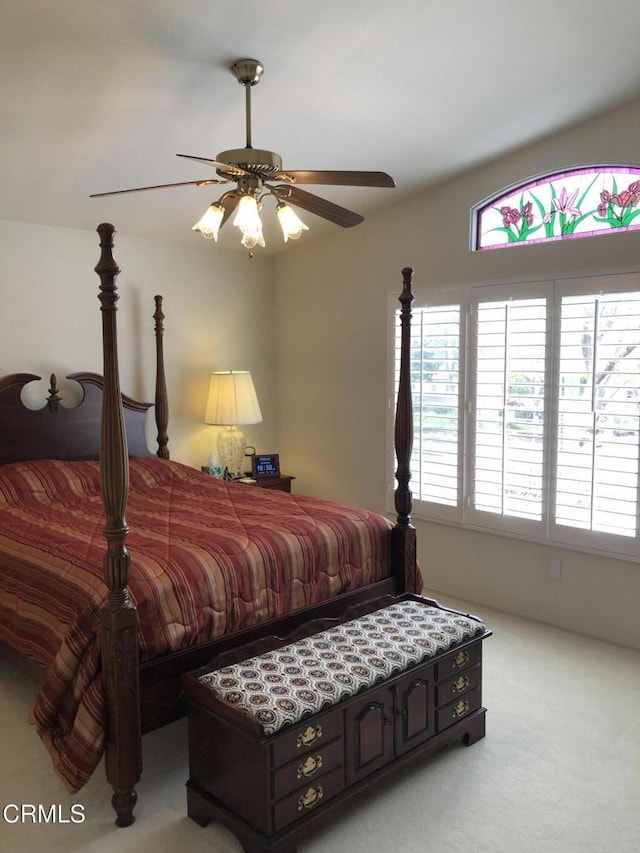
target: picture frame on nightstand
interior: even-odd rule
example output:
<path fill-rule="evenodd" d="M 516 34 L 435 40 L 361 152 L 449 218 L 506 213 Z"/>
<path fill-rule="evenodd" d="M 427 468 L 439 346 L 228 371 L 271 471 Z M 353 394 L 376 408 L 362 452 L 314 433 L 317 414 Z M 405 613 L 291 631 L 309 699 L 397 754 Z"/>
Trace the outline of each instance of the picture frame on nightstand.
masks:
<path fill-rule="evenodd" d="M 251 457 L 252 461 L 252 476 L 257 479 L 279 477 L 280 475 L 279 454 L 256 454 Z"/>

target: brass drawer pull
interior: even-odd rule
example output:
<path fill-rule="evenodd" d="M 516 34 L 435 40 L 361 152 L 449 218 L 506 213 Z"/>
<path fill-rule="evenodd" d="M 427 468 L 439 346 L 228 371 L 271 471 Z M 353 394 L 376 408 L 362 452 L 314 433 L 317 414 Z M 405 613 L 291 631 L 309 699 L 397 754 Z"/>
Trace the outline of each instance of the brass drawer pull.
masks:
<path fill-rule="evenodd" d="M 460 651 L 454 659 L 452 664 L 453 668 L 460 668 L 468 663 L 470 659 L 470 655 L 468 651 Z"/>
<path fill-rule="evenodd" d="M 469 677 L 465 675 L 461 675 L 457 679 L 452 686 L 451 691 L 454 694 L 462 692 L 468 688 L 470 683 Z"/>
<path fill-rule="evenodd" d="M 296 743 L 297 748 L 305 747 L 310 745 L 321 738 L 323 734 L 321 725 L 314 726 L 309 726 L 303 733 L 298 735 Z"/>
<path fill-rule="evenodd" d="M 305 794 L 298 799 L 298 811 L 302 811 L 304 809 L 309 809 L 313 807 L 323 798 L 324 794 L 322 786 L 318 786 L 317 788 L 310 787 Z"/>
<path fill-rule="evenodd" d="M 452 711 L 452 718 L 456 719 L 465 715 L 469 710 L 470 706 L 468 701 L 460 700 L 455 706 Z"/>
<path fill-rule="evenodd" d="M 297 778 L 308 777 L 312 775 L 323 766 L 322 756 L 319 754 L 315 756 L 308 756 L 306 760 L 298 766 L 297 773 Z"/>

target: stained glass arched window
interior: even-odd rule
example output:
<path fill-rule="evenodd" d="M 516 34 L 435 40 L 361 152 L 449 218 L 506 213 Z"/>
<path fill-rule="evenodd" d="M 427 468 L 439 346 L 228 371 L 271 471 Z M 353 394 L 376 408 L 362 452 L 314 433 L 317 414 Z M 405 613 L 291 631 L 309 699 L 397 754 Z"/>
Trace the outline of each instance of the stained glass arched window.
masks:
<path fill-rule="evenodd" d="M 505 189 L 472 208 L 471 230 L 472 250 L 483 250 L 521 244 L 590 236 L 640 228 L 640 167 L 628 166 L 594 165 L 576 167 L 535 177 Z"/>

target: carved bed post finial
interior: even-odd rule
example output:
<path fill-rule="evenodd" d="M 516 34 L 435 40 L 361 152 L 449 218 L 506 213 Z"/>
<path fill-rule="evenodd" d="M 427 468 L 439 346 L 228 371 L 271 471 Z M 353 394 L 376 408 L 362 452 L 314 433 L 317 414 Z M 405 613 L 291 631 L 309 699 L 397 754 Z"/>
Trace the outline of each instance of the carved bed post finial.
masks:
<path fill-rule="evenodd" d="M 95 269 L 101 280 L 99 297 L 102 317 L 104 381 L 100 452 L 100 470 L 102 494 L 106 518 L 104 533 L 107 543 L 103 566 L 108 597 L 101 611 L 101 636 L 103 676 L 107 705 L 107 733 L 105 755 L 107 777 L 114 790 L 112 803 L 117 815 L 116 824 L 126 826 L 134 822 L 133 811 L 137 797 L 134 786 L 142 775 L 137 612 L 128 595 L 128 584 L 130 557 L 125 545 L 128 528 L 125 517 L 129 477 L 128 451 L 119 378 L 116 317 L 118 296 L 115 280 L 120 271 L 112 255 L 114 227 L 106 222 L 97 228 L 100 238 L 101 256 Z"/>
<path fill-rule="evenodd" d="M 155 295 L 155 301 L 156 309 L 154 314 L 156 346 L 156 375 L 155 398 L 155 417 L 157 429 L 157 457 L 165 459 L 169 458 L 167 429 L 169 416 L 167 390 L 164 363 L 163 343 L 164 325 L 164 315 L 162 311 L 162 305 L 163 299 L 161 295 Z"/>
<path fill-rule="evenodd" d="M 414 297 L 411 289 L 412 285 L 413 268 L 406 267 L 402 271 L 403 287 L 399 300 L 401 304 L 400 318 L 401 330 L 400 363 L 398 392 L 395 423 L 395 448 L 397 460 L 395 502 L 397 521 L 392 534 L 392 563 L 395 575 L 404 591 L 414 593 L 416 586 L 416 539 L 415 530 L 411 523 L 412 495 L 409 485 L 411 477 L 410 463 L 413 445 L 413 412 L 411 388 L 410 344 L 411 308 Z"/>
<path fill-rule="evenodd" d="M 49 410 L 53 413 L 57 412 L 61 398 L 58 393 L 57 379 L 56 375 L 52 373 L 50 376 L 50 387 L 48 391 L 47 403 Z"/>

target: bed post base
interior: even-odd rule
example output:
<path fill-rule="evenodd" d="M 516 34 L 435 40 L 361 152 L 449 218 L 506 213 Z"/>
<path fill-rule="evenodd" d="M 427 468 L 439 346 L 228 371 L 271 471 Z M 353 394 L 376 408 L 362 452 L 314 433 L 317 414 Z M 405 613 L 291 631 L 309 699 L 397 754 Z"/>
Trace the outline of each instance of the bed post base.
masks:
<path fill-rule="evenodd" d="M 107 738 L 105 752 L 105 765 L 107 778 L 113 789 L 112 803 L 116 816 L 116 824 L 120 827 L 126 827 L 134 822 L 133 812 L 137 799 L 135 788 L 142 771 L 140 746 L 141 736 L 139 701 L 139 669 L 137 612 L 126 597 L 114 606 L 112 601 L 107 602 L 101 613 L 101 631 L 104 686 L 108 698 L 107 713 Z"/>
<path fill-rule="evenodd" d="M 113 808 L 117 815 L 115 823 L 119 828 L 125 828 L 134 823 L 135 819 L 133 811 L 137 802 L 137 794 L 134 787 L 126 790 L 114 792 L 111 800 Z"/>
<path fill-rule="evenodd" d="M 397 461 L 395 500 L 397 520 L 391 535 L 391 554 L 392 570 L 400 592 L 413 593 L 417 591 L 416 532 L 411 522 L 412 494 L 408 484 L 411 478 L 410 462 L 413 444 L 413 414 L 410 369 L 410 339 L 411 307 L 414 297 L 411 290 L 413 269 L 406 266 L 402 271 L 403 289 L 399 299 L 401 306 L 400 318 L 401 328 L 400 369 L 395 424 L 395 449 Z"/>
<path fill-rule="evenodd" d="M 417 566 L 416 543 L 416 532 L 413 526 L 402 528 L 396 525 L 391 532 L 392 571 L 400 592 L 417 593 Z"/>

